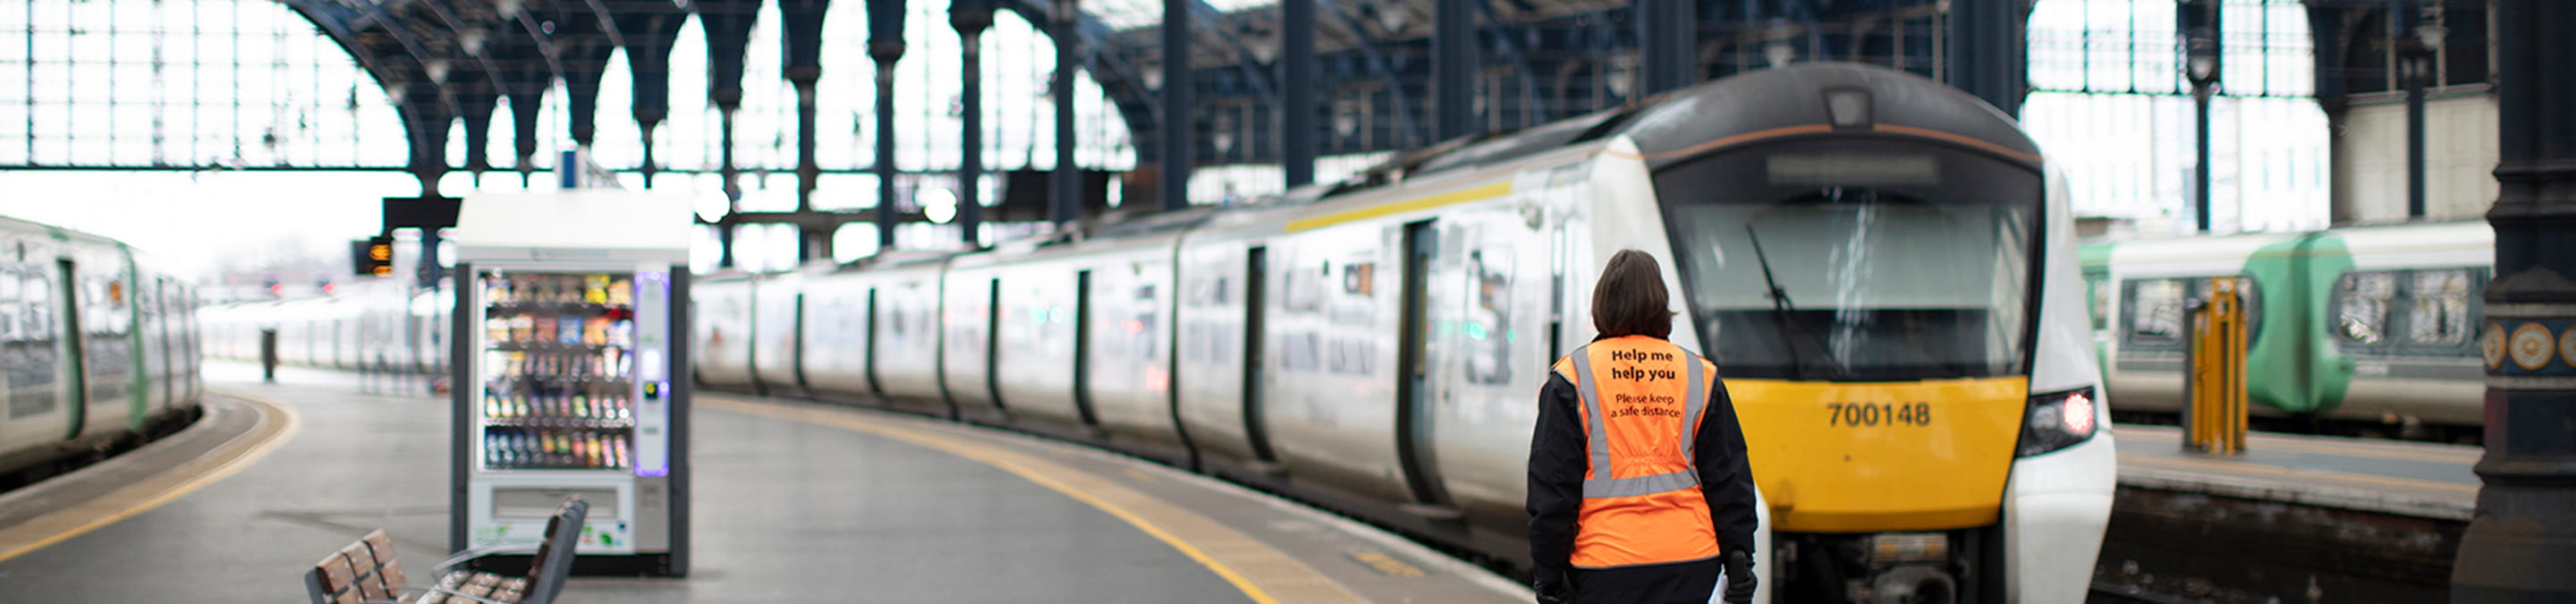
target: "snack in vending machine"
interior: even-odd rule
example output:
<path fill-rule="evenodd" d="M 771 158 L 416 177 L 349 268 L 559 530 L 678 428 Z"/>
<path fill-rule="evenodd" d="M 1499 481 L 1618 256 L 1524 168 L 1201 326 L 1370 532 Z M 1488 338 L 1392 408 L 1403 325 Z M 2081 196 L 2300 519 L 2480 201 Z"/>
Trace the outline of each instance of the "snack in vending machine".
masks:
<path fill-rule="evenodd" d="M 622 319 L 614 322 L 609 336 L 611 346 L 626 347 L 632 346 L 634 327 L 632 319 Z"/>
<path fill-rule="evenodd" d="M 510 341 L 510 327 L 507 319 L 496 317 L 487 317 L 484 321 L 487 339 L 495 343 L 501 343 Z"/>
<path fill-rule="evenodd" d="M 608 300 L 608 290 L 610 279 L 607 275 L 595 275 L 584 275 L 585 291 L 585 301 L 591 304 L 606 304 Z"/>
<path fill-rule="evenodd" d="M 623 279 L 617 279 L 610 284 L 607 291 L 607 304 L 614 306 L 631 306 L 634 287 L 631 281 Z"/>
<path fill-rule="evenodd" d="M 612 322 L 605 317 L 591 317 L 585 323 L 583 333 L 583 343 L 594 346 L 608 345 L 608 332 Z"/>
<path fill-rule="evenodd" d="M 534 324 L 534 343 L 550 343 L 558 339 L 556 335 L 558 324 L 553 318 L 538 318 L 533 320 Z"/>
<path fill-rule="evenodd" d="M 524 342 L 531 341 L 534 337 L 534 322 L 532 317 L 527 315 L 518 315 L 509 319 L 511 329 L 509 341 L 516 342 Z"/>
<path fill-rule="evenodd" d="M 579 317 L 566 316 L 558 319 L 559 342 L 569 345 L 582 343 L 583 329 L 583 319 Z"/>

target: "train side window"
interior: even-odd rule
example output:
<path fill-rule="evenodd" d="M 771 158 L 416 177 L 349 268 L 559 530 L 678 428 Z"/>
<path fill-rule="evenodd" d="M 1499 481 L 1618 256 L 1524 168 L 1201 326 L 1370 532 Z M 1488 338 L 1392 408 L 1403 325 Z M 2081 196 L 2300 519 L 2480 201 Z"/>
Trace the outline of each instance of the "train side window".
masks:
<path fill-rule="evenodd" d="M 2235 275 L 2237 280 L 2239 303 L 2242 309 L 2242 319 L 2245 326 L 2246 344 L 2249 348 L 2261 338 L 2264 315 L 2261 292 L 2254 279 L 2249 275 Z M 2191 281 L 2190 299 L 2206 300 L 2214 290 L 2211 278 L 2198 278 Z"/>
<path fill-rule="evenodd" d="M 2407 312 L 2407 342 L 2411 345 L 2445 351 L 2456 349 L 2465 353 L 2474 321 L 2471 294 L 2475 286 L 2470 269 L 2415 270 L 2407 277 L 2404 308 Z"/>
<path fill-rule="evenodd" d="M 2107 276 L 2097 273 L 2086 275 L 2085 281 L 2090 301 L 2088 309 L 2092 329 L 2097 332 L 2110 329 L 2110 315 L 2114 289 L 2106 286 Z"/>
<path fill-rule="evenodd" d="M 2334 331 L 2340 349 L 2377 346 L 2386 340 L 2390 305 L 2395 295 L 2397 276 L 2394 272 L 2377 271 L 2373 272 L 2347 272 L 2338 278 L 2333 301 Z"/>
<path fill-rule="evenodd" d="M 0 269 L 0 341 L 14 342 L 25 340 L 28 335 L 21 326 L 20 318 L 24 313 L 19 272 L 14 269 Z"/>
<path fill-rule="evenodd" d="M 1511 342 L 1516 336 L 1511 322 L 1513 310 L 1511 300 L 1513 250 L 1507 245 L 1493 245 L 1481 250 L 1468 252 L 1467 268 L 1470 273 L 1472 304 L 1463 327 L 1469 349 L 1466 374 L 1472 383 L 1494 385 L 1507 384 L 1512 380 Z"/>
<path fill-rule="evenodd" d="M 2124 348 L 2146 350 L 2178 348 L 2184 331 L 2183 317 L 2185 290 L 2182 281 L 2171 279 L 2147 279 L 2125 281 L 2124 312 L 2128 326 Z"/>
<path fill-rule="evenodd" d="M 24 286 L 23 297 L 25 313 L 21 317 L 22 333 L 28 334 L 30 341 L 52 342 L 56 330 L 51 318 L 54 308 L 53 290 L 51 280 L 39 270 L 17 274 Z"/>

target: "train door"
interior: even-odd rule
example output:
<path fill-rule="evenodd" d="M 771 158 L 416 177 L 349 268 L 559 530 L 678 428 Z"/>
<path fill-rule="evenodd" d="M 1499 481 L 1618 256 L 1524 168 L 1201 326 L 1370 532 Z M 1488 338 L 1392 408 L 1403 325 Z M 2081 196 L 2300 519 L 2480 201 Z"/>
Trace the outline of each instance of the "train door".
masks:
<path fill-rule="evenodd" d="M 1279 461 L 1269 442 L 1263 418 L 1263 402 L 1265 394 L 1267 334 L 1265 322 L 1268 275 L 1267 248 L 1258 246 L 1248 249 L 1244 304 L 1242 371 L 1243 375 L 1241 383 L 1242 415 L 1249 444 L 1258 462 L 1275 466 Z"/>
<path fill-rule="evenodd" d="M 1081 423 L 1090 429 L 1099 430 L 1099 423 L 1091 395 L 1090 378 L 1094 350 L 1091 330 L 1094 324 L 1093 283 L 1093 270 L 1084 269 L 1077 272 L 1075 291 L 1074 355 L 1072 384 L 1074 405 Z"/>
<path fill-rule="evenodd" d="M 984 310 L 985 325 L 983 335 L 983 364 L 985 387 L 995 408 L 1007 414 L 1008 408 L 1002 399 L 999 374 L 1001 369 L 998 365 L 999 337 L 1003 312 L 1001 304 L 1001 286 L 999 276 L 989 279 Z"/>
<path fill-rule="evenodd" d="M 1398 401 L 1396 422 L 1398 456 L 1417 503 L 1433 506 L 1448 506 L 1449 498 L 1438 476 L 1431 402 L 1436 398 L 1428 349 L 1433 325 L 1429 319 L 1429 283 L 1437 261 L 1438 233 L 1432 220 L 1405 225 L 1402 237 L 1405 256 L 1401 289 L 1401 329 L 1399 333 Z"/>
<path fill-rule="evenodd" d="M 882 405 L 887 394 L 879 375 L 878 368 L 879 350 L 878 343 L 881 332 L 879 321 L 879 289 L 872 286 L 865 291 L 863 323 L 864 329 L 863 347 L 864 357 L 862 372 L 871 395 L 878 398 L 878 403 Z"/>
<path fill-rule="evenodd" d="M 56 323 L 57 341 L 56 354 L 64 373 L 59 392 L 69 414 L 67 439 L 75 439 L 81 434 L 86 417 L 88 399 L 84 347 L 85 334 L 80 317 L 79 290 L 74 260 L 62 259 L 57 262 L 52 301 L 59 319 Z"/>
<path fill-rule="evenodd" d="M 799 287 L 791 303 L 793 320 L 783 328 L 786 333 L 782 336 L 790 339 L 791 355 L 791 373 L 793 384 L 798 391 L 806 393 L 810 396 L 813 391 L 806 375 L 806 347 L 808 343 L 804 335 L 804 327 L 807 323 L 807 298 L 806 287 Z"/>

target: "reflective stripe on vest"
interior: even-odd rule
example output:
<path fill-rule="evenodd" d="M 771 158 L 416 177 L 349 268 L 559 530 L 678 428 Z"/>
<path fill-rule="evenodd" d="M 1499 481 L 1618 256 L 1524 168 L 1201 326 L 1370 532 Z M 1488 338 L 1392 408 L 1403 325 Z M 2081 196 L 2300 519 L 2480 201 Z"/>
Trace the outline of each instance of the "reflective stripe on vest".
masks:
<path fill-rule="evenodd" d="M 1714 530 L 1695 466 L 1695 436 L 1705 410 L 1711 378 L 1707 362 L 1666 341 L 1647 337 L 1606 339 L 1580 348 L 1559 364 L 1558 370 L 1574 381 L 1581 399 L 1588 462 L 1573 565 L 1589 569 L 1707 559 L 1717 554 Z M 1603 357 L 1607 372 L 1596 371 L 1595 355 Z"/>

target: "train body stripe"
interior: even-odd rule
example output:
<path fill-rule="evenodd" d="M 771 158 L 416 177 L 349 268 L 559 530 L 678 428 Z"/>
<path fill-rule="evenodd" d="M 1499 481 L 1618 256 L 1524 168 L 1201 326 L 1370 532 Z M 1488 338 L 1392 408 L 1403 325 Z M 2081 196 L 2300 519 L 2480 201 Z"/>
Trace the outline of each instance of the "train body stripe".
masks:
<path fill-rule="evenodd" d="M 1510 193 L 1513 187 L 1511 181 L 1506 181 L 1402 201 L 1398 201 L 1291 221 L 1285 227 L 1284 232 L 1293 233 L 1396 214 L 1430 209 L 1450 205 L 1501 197 Z"/>

